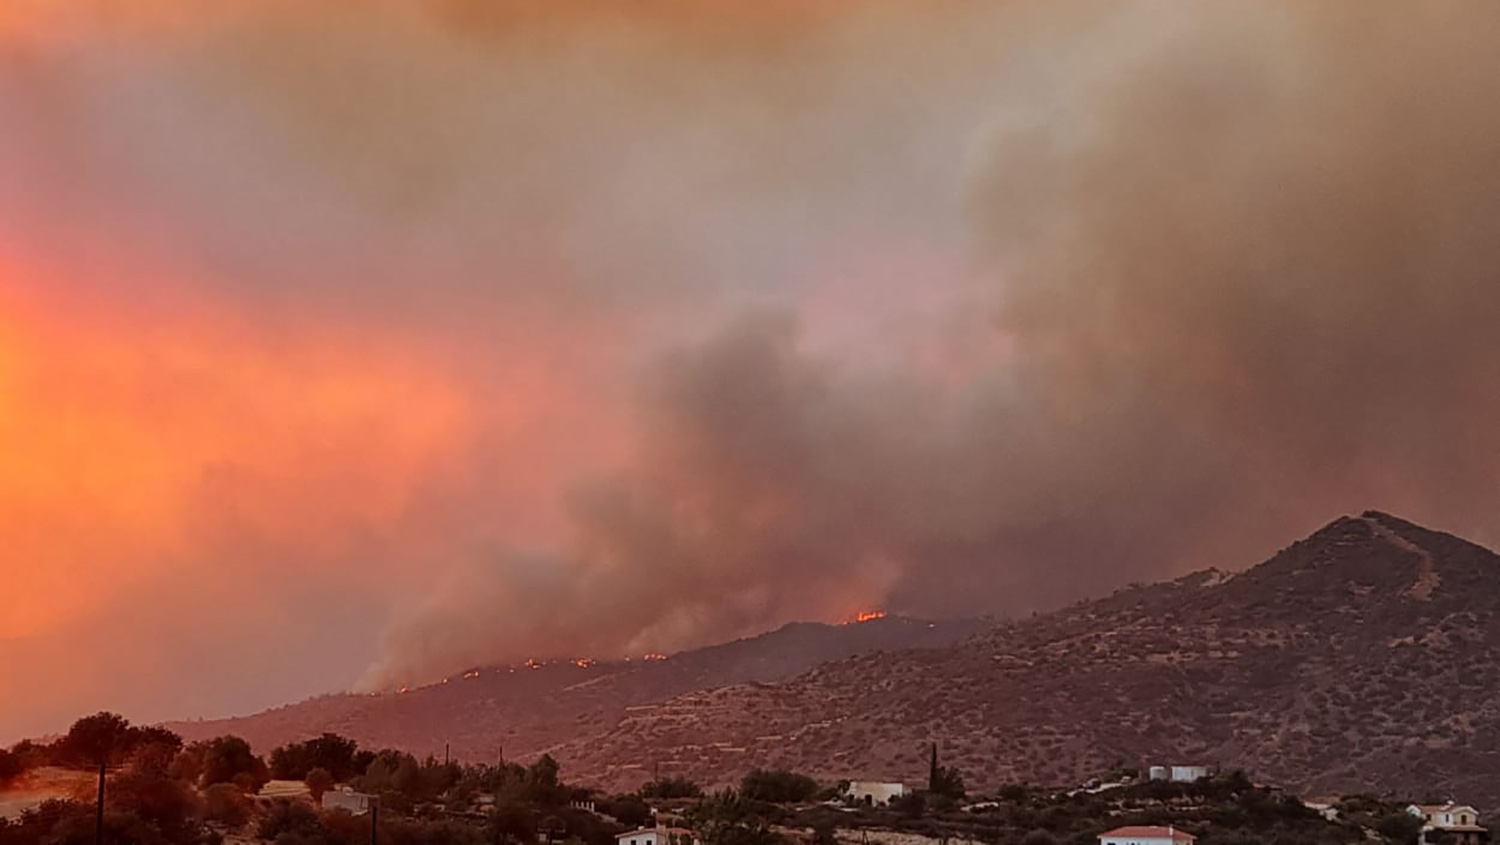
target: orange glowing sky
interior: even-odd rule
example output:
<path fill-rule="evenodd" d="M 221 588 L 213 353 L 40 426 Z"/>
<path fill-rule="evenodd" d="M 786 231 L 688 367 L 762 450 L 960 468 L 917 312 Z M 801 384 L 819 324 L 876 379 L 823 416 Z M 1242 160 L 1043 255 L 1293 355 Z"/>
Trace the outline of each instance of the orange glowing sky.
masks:
<path fill-rule="evenodd" d="M 875 607 L 915 614 L 1028 612 L 1166 573 L 1246 563 L 1339 513 L 1377 506 L 1485 538 L 1495 535 L 1494 340 L 1494 191 L 1493 3 L 1380 9 L 1234 1 L 1166 15 L 1156 5 L 1101 2 L 829 2 L 341 0 L 0 0 L 0 662 L 11 694 L 0 696 L 0 743 L 109 707 L 142 721 L 245 711 L 335 689 L 424 683 L 492 660 L 667 652 L 800 619 L 844 620 Z"/>
<path fill-rule="evenodd" d="M 764 173 L 825 170 L 771 132 L 785 167 L 748 167 L 700 146 L 706 133 L 727 138 L 743 132 L 745 116 L 719 89 L 738 88 L 763 115 L 799 112 L 793 93 L 765 71 L 789 53 L 803 52 L 837 18 L 799 4 L 663 4 L 568 15 L 537 4 L 382 2 L 355 21 L 341 4 L 19 1 L 0 14 L 0 326 L 0 657 L 33 695 L 0 703 L 0 736 L 61 726 L 74 712 L 115 705 L 145 719 L 228 711 L 354 684 L 381 656 L 386 629 L 438 602 L 501 550 L 556 549 L 576 534 L 577 488 L 625 469 L 641 447 L 634 431 L 644 364 L 676 344 L 700 340 L 715 322 L 828 278 L 835 293 L 808 300 L 806 311 L 834 346 L 861 343 L 879 324 L 849 323 L 838 301 L 868 278 L 897 293 L 901 285 L 865 245 L 872 221 L 852 217 L 825 249 L 800 236 L 753 259 L 720 233 L 756 230 L 767 245 L 781 237 L 777 210 L 803 193 L 794 183 L 756 187 L 748 205 L 684 229 L 676 222 L 709 194 L 761 181 Z M 909 233 L 894 251 L 907 271 L 957 272 L 942 250 Z M 669 648 L 692 640 L 697 609 L 641 642 Z M 656 123 L 706 107 L 702 116 L 661 132 L 661 151 L 636 147 Z M 836 618 L 872 596 L 857 595 L 811 612 Z M 287 642 L 324 642 L 284 667 Z M 788 610 L 750 609 L 741 624 L 761 625 Z M 620 68 L 615 79 L 579 61 L 587 54 Z M 495 635 L 456 652 L 487 658 Z M 735 275 L 775 282 L 766 299 Z M 711 75 L 686 87 L 663 83 L 703 70 Z M 735 47 L 737 58 L 702 51 L 711 43 Z M 429 645 L 402 670 L 421 669 Z M 527 64 L 541 76 L 513 78 Z"/>

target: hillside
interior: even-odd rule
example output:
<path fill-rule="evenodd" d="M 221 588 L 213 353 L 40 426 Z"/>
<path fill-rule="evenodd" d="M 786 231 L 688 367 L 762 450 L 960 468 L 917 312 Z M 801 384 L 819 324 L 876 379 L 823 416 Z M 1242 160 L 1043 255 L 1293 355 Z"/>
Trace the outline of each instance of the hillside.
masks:
<path fill-rule="evenodd" d="M 1378 512 L 1336 521 L 1253 569 L 1232 577 L 1212 571 L 1137 589 L 1003 627 L 948 648 L 854 656 L 784 682 L 701 690 L 634 710 L 605 736 L 580 736 L 555 751 L 577 776 L 619 786 L 631 781 L 622 761 L 652 761 L 668 772 L 720 783 L 753 765 L 784 765 L 829 779 L 864 776 L 921 780 L 926 770 L 923 744 L 936 739 L 974 787 L 1013 781 L 1072 784 L 1120 762 L 1196 761 L 1249 769 L 1261 778 L 1313 794 L 1392 788 L 1410 794 L 1441 793 L 1500 807 L 1500 557 L 1478 546 Z"/>
<path fill-rule="evenodd" d="M 244 717 L 168 723 L 169 727 L 191 741 L 230 733 L 243 736 L 262 754 L 281 744 L 331 731 L 356 739 L 366 747 L 397 747 L 419 754 L 442 754 L 446 743 L 457 757 L 469 761 L 530 758 L 566 742 L 604 735 L 627 717 L 631 709 L 697 690 L 786 679 L 826 662 L 874 652 L 941 647 L 992 628 L 994 623 L 982 620 L 921 621 L 897 617 L 885 617 L 849 624 L 794 623 L 765 634 L 658 659 L 596 663 L 560 661 L 531 666 L 483 668 L 420 689 L 371 695 L 345 694 L 326 696 Z"/>

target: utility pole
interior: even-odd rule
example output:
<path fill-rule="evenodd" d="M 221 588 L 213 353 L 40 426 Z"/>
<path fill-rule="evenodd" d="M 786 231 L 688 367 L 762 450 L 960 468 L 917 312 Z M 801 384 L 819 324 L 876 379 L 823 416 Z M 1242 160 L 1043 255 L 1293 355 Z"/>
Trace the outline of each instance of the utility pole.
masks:
<path fill-rule="evenodd" d="M 106 765 L 105 759 L 101 759 L 99 766 L 98 779 L 96 813 L 96 828 L 95 845 L 102 845 L 103 837 Z"/>
<path fill-rule="evenodd" d="M 445 741 L 445 755 L 444 764 L 446 768 L 450 764 L 450 744 Z"/>
<path fill-rule="evenodd" d="M 370 804 L 371 834 L 370 841 L 371 845 L 377 845 L 378 841 L 378 825 L 379 815 L 378 811 L 379 805 L 378 798 L 374 798 Z"/>

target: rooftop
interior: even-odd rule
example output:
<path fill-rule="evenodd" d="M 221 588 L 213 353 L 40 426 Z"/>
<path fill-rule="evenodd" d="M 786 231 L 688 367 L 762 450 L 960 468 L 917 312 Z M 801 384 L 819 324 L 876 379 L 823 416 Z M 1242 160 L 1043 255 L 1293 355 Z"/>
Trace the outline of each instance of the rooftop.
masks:
<path fill-rule="evenodd" d="M 1191 834 L 1173 827 L 1163 826 L 1125 826 L 1101 833 L 1098 838 L 1137 838 L 1170 839 L 1183 842 L 1193 842 L 1196 838 Z"/>

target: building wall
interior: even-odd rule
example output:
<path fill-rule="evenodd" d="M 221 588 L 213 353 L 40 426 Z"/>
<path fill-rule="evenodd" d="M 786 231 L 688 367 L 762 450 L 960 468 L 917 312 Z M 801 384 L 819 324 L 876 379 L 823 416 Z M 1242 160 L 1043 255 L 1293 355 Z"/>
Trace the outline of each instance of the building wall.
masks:
<path fill-rule="evenodd" d="M 338 790 L 331 790 L 323 794 L 322 805 L 325 809 L 341 809 L 346 810 L 353 814 L 358 815 L 368 811 L 371 798 L 368 794 Z"/>
<path fill-rule="evenodd" d="M 850 783 L 849 794 L 857 801 L 877 805 L 884 805 L 889 803 L 892 799 L 903 796 L 906 792 L 904 784 L 900 783 L 855 781 Z"/>
<path fill-rule="evenodd" d="M 1205 777 L 1208 777 L 1210 773 L 1209 768 L 1205 766 L 1171 766 L 1171 780 L 1175 782 L 1193 782 Z"/>

